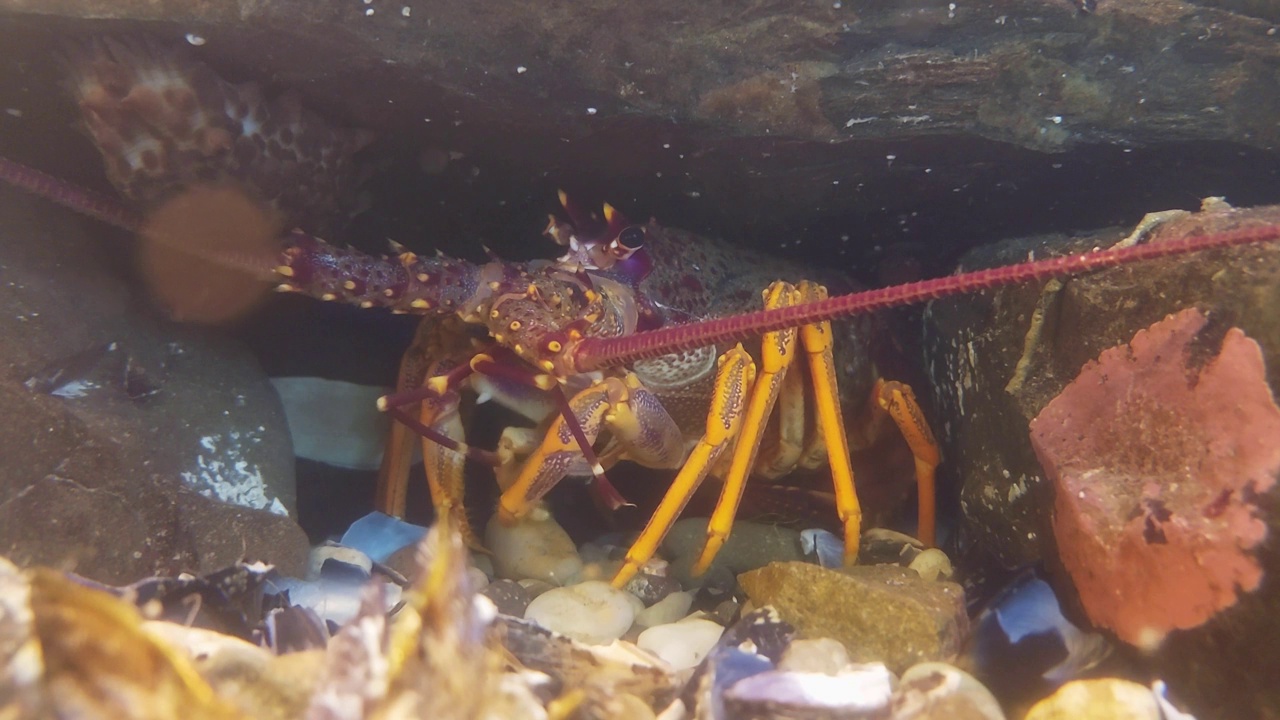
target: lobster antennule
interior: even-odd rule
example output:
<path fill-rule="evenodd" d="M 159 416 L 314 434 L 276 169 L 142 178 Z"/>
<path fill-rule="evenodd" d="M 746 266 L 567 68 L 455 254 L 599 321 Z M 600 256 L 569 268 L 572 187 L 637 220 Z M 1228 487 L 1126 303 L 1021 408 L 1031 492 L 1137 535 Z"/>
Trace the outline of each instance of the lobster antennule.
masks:
<path fill-rule="evenodd" d="M 475 295 L 480 282 L 482 266 L 445 256 L 423 258 L 411 253 L 402 253 L 397 264 L 353 250 L 335 247 L 298 229 L 288 235 L 283 255 L 284 264 L 275 270 L 286 279 L 280 286 L 282 290 L 301 292 L 321 300 L 342 302 L 366 308 L 381 307 L 397 312 L 417 314 L 449 314 L 457 311 Z"/>
<path fill-rule="evenodd" d="M 1131 263 L 1205 251 L 1235 247 L 1280 239 L 1280 225 L 1267 225 L 1166 240 L 1160 242 L 1031 261 L 873 290 L 831 297 L 822 301 L 703 321 L 611 338 L 583 338 L 572 350 L 572 365 L 577 372 L 585 372 L 717 344 L 745 340 L 763 333 L 1022 282 L 1104 269 Z"/>

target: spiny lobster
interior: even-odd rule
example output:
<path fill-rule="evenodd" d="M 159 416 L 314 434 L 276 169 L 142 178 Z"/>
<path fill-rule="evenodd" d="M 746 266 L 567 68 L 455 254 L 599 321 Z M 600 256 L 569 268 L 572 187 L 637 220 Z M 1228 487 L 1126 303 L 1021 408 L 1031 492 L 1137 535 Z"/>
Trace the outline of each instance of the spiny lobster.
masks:
<path fill-rule="evenodd" d="M 466 456 L 506 465 L 520 452 L 530 453 L 499 500 L 499 519 L 517 521 L 565 474 L 591 474 L 611 505 L 623 502 L 605 478 L 605 466 L 623 459 L 680 472 L 613 581 L 621 586 L 646 563 L 694 490 L 710 470 L 726 479 L 697 569 L 705 569 L 727 536 L 748 474 L 778 475 L 798 466 L 817 466 L 825 454 L 832 470 L 848 563 L 857 557 L 862 515 L 853 481 L 842 399 L 872 396 L 871 415 L 853 427 L 860 442 L 875 435 L 887 413 L 903 432 L 914 455 L 920 499 L 920 532 L 926 543 L 933 540 L 933 475 L 939 454 L 907 386 L 877 379 L 866 355 L 866 334 L 833 334 L 830 321 L 960 293 L 1184 253 L 1278 239 L 1280 227 L 1268 226 L 1044 260 L 834 297 L 816 282 L 783 283 L 778 276 L 805 277 L 803 270 L 778 261 L 747 258 L 751 271 L 732 270 L 732 248 L 654 223 L 631 224 L 607 204 L 601 220 L 561 196 L 570 224 L 553 217 L 545 233 L 569 251 L 557 261 L 475 263 L 403 252 L 385 259 L 332 246 L 299 229 L 287 234 L 279 252 L 239 254 L 197 248 L 191 254 L 278 281 L 281 288 L 318 298 L 429 316 L 401 369 L 400 393 L 385 399 L 385 408 L 402 421 L 392 436 L 378 495 L 382 508 L 402 511 L 410 451 L 406 426 L 422 435 L 428 478 L 436 510 L 464 521 L 461 473 Z M 200 185 L 234 183 L 289 222 L 336 200 L 351 154 L 368 141 L 363 135 L 331 128 L 288 97 L 268 103 L 254 86 L 227 84 L 203 66 L 143 44 L 102 39 L 73 61 L 74 87 L 90 134 L 107 162 L 109 177 L 127 198 L 151 206 Z M 538 447 L 512 432 L 496 455 L 467 446 L 457 411 L 460 388 L 470 385 L 548 425 Z M 147 224 L 112 200 L 97 198 L 30 168 L 0 158 L 0 178 L 93 216 L 147 235 Z M 800 345 L 814 389 L 810 399 L 789 367 Z M 760 458 L 762 433 L 779 401 L 778 437 Z M 488 337 L 478 353 L 458 323 L 482 327 Z M 755 358 L 739 342 L 764 336 Z M 746 312 L 762 287 L 765 309 Z M 817 423 L 806 421 L 809 399 L 817 406 Z M 597 454 L 598 439 L 611 438 Z"/>

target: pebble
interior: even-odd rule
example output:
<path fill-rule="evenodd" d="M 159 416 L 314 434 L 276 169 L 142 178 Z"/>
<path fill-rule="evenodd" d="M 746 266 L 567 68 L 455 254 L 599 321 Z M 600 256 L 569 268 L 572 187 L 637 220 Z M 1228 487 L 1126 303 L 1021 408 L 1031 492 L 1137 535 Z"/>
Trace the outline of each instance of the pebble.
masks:
<path fill-rule="evenodd" d="M 712 621 L 698 618 L 651 627 L 640 634 L 635 644 L 640 648 L 653 653 L 667 662 L 677 671 L 696 667 L 715 646 L 724 631 L 724 627 Z"/>
<path fill-rule="evenodd" d="M 928 662 L 915 665 L 903 673 L 893 699 L 893 720 L 1006 720 L 999 703 L 991 692 L 971 675 L 947 663 Z"/>
<path fill-rule="evenodd" d="M 535 598 L 544 593 L 559 586 L 541 580 L 531 579 L 521 579 L 516 582 L 529 593 L 530 599 Z"/>
<path fill-rule="evenodd" d="M 523 586 L 513 580 L 501 579 L 491 583 L 483 589 L 482 593 L 493 602 L 499 613 L 515 617 L 524 617 L 525 611 L 533 597 Z"/>
<path fill-rule="evenodd" d="M 917 539 L 907 534 L 883 528 L 872 528 L 863 533 L 861 541 L 857 565 L 896 564 L 906 567 L 927 548 Z"/>
<path fill-rule="evenodd" d="M 562 585 L 583 570 L 583 563 L 571 538 L 543 507 L 534 509 L 527 517 L 510 527 L 504 525 L 495 518 L 490 521 L 486 529 L 485 543 L 491 552 L 495 572 L 498 577 L 517 580 L 529 578 L 541 580 L 557 585 Z"/>
<path fill-rule="evenodd" d="M 674 578 L 642 572 L 633 577 L 626 585 L 626 590 L 639 598 L 647 605 L 651 605 L 661 600 L 668 595 L 681 589 L 679 584 Z"/>
<path fill-rule="evenodd" d="M 1024 720 L 1146 720 L 1160 720 L 1162 712 L 1156 696 L 1151 689 L 1133 682 L 1111 678 L 1079 680 L 1068 683 L 1052 695 L 1033 706 Z"/>
<path fill-rule="evenodd" d="M 642 627 L 647 628 L 673 623 L 687 616 L 694 600 L 694 595 L 690 592 L 681 591 L 672 593 L 638 613 L 635 619 L 635 624 Z"/>
<path fill-rule="evenodd" d="M 524 617 L 547 629 L 588 644 L 606 644 L 621 637 L 632 625 L 636 612 L 631 596 L 626 592 L 612 588 L 607 582 L 589 581 L 576 585 L 551 589 L 533 599 L 525 610 Z"/>
<path fill-rule="evenodd" d="M 471 584 L 471 590 L 475 592 L 483 591 L 490 583 L 490 579 L 481 569 L 474 567 L 467 567 L 467 574 Z"/>
<path fill-rule="evenodd" d="M 720 550 L 707 573 L 699 577 L 693 577 L 689 572 L 692 564 L 698 558 L 705 542 L 707 520 L 703 518 L 691 518 L 677 522 L 664 540 L 662 548 L 670 560 L 671 575 L 686 589 L 702 587 L 717 569 L 726 569 L 734 575 L 762 567 L 772 562 L 795 561 L 805 560 L 799 531 L 767 524 L 741 521 L 734 524 L 731 535 Z"/>

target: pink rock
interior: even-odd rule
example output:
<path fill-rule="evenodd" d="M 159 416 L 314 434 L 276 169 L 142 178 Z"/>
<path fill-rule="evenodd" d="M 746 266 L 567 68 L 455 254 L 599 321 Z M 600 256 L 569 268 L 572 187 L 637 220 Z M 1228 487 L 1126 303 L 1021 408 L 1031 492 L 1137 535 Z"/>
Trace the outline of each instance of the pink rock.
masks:
<path fill-rule="evenodd" d="M 1054 529 L 1063 562 L 1072 577 L 1091 620 L 1129 643 L 1151 648 L 1171 630 L 1196 627 L 1236 601 L 1239 593 L 1257 589 L 1263 572 L 1251 551 L 1266 537 L 1267 527 L 1251 500 L 1271 487 L 1280 468 L 1280 414 L 1267 383 L 1260 347 L 1236 327 L 1227 332 L 1215 357 L 1205 338 L 1196 337 L 1208 321 L 1197 309 L 1187 309 L 1139 332 L 1128 346 L 1112 347 L 1091 363 L 1031 423 L 1031 442 L 1056 491 Z"/>

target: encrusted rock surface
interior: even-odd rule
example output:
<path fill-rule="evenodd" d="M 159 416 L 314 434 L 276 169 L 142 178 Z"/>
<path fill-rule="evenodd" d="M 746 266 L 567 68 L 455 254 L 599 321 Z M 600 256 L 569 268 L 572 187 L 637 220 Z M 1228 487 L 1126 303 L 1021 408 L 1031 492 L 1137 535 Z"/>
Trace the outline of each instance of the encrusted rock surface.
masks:
<path fill-rule="evenodd" d="M 780 134 L 811 139 L 908 137 L 959 131 L 1044 150 L 1091 140 L 1231 139 L 1270 146 L 1280 139 L 1263 98 L 1275 98 L 1276 81 L 1265 69 L 1280 53 L 1268 32 L 1280 18 L 1214 3 L 1178 0 L 1097 3 L 1095 14 L 1079 14 L 1074 3 L 1040 0 L 925 6 L 834 2 L 790 5 L 720 3 L 633 6 L 617 0 L 596 0 L 555 9 L 508 0 L 425 6 L 411 1 L 366 3 L 271 0 L 249 3 L 192 3 L 181 0 L 4 0 L 0 9 L 15 13 L 172 22 L 213 41 L 231 26 L 253 27 L 260 33 L 288 31 L 346 51 L 341 59 L 399 65 L 464 98 L 483 88 L 495 104 L 489 111 L 517 115 L 530 102 L 567 93 L 594 100 L 599 113 L 627 112 L 721 125 L 737 134 Z M 544 120 L 583 119 L 585 106 L 554 108 Z M 297 61 L 280 48 L 277 71 L 298 72 Z M 339 58 L 308 57 L 308 65 L 327 64 L 337 73 Z"/>
<path fill-rule="evenodd" d="M 1151 647 L 1172 630 L 1197 627 L 1259 586 L 1263 572 L 1253 552 L 1267 535 L 1267 526 L 1252 499 L 1270 490 L 1280 469 L 1280 413 L 1267 386 L 1260 349 L 1238 329 L 1213 329 L 1204 315 L 1192 307 L 1137 333 L 1129 344 L 1105 351 L 1031 422 L 1032 443 L 1056 489 L 1054 529 L 1061 559 L 1072 577 L 1091 620 L 1132 644 Z"/>
<path fill-rule="evenodd" d="M 914 571 L 892 566 L 857 566 L 841 570 L 825 569 L 808 563 L 790 562 L 773 564 L 741 575 L 738 580 L 755 606 L 773 605 L 785 621 L 795 626 L 802 638 L 828 637 L 842 642 L 854 662 L 884 662 L 892 671 L 899 672 L 924 660 L 952 660 L 969 629 L 962 589 L 954 583 L 924 581 Z"/>
<path fill-rule="evenodd" d="M 1002 0 L 984 3 L 630 3 L 601 0 L 552 7 L 509 0 L 432 4 L 403 0 L 264 0 L 224 4 L 176 0 L 0 0 L 0 109 L 1 149 L 78 179 L 97 178 L 70 129 L 54 48 L 67 38 L 97 33 L 144 33 L 187 49 L 229 79 L 264 82 L 270 95 L 291 88 L 319 113 L 379 133 L 385 157 L 416 169 L 401 185 L 408 196 L 440 198 L 402 213 L 395 237 L 405 243 L 424 231 L 475 246 L 477 235 L 500 249 L 510 228 L 539 223 L 557 187 L 586 188 L 678 227 L 710 227 L 748 242 L 813 258 L 879 256 L 876 246 L 927 241 L 966 246 L 979 239 L 1042 231 L 1060 222 L 1102 225 L 1148 204 L 1143 195 L 1120 192 L 1140 182 L 1155 196 L 1183 199 L 1229 173 L 1250 193 L 1267 174 L 1262 158 L 1280 139 L 1273 120 L 1280 93 L 1274 71 L 1280 50 L 1270 32 L 1279 19 L 1260 9 L 1199 0 L 1102 0 L 1093 14 L 1081 14 L 1070 0 Z M 1246 153 L 1166 152 L 1159 144 L 1234 143 Z M 1207 167 L 1204 173 L 1173 172 L 1190 164 Z M 504 202 L 477 201 L 475 190 Z"/>

